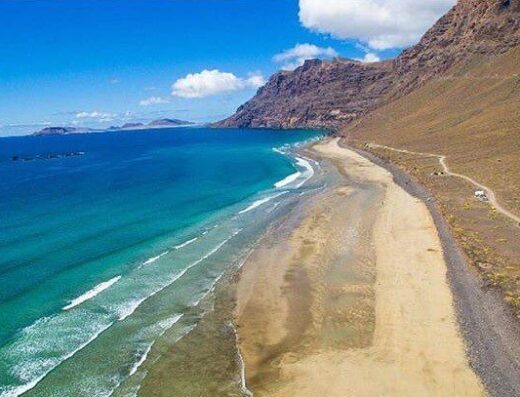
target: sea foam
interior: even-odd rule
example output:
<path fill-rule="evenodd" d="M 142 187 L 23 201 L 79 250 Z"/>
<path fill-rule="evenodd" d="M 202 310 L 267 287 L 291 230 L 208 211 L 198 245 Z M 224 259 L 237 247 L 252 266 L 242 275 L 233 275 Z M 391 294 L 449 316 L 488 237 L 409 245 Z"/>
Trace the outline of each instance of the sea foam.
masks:
<path fill-rule="evenodd" d="M 21 338 L 6 351 L 0 352 L 0 358 L 17 363 L 13 368 L 13 376 L 19 380 L 19 385 L 6 385 L 0 387 L 0 397 L 16 397 L 32 389 L 45 378 L 47 374 L 98 338 L 103 332 L 115 323 L 107 318 L 85 318 L 86 313 L 94 317 L 102 315 L 79 309 L 78 313 L 68 310 L 64 313 L 47 318 L 43 318 L 22 331 Z M 119 306 L 116 310 L 116 314 L 119 321 L 123 321 L 135 312 L 142 303 L 174 283 L 191 269 L 201 263 L 222 248 L 225 244 L 239 233 L 240 228 L 181 271 L 175 274 L 163 284 L 144 296 L 132 299 Z M 75 306 L 93 297 L 117 282 L 122 277 L 118 276 L 97 286 L 74 300 Z M 181 314 L 170 319 L 162 325 L 167 329 L 180 319 Z M 48 339 L 47 329 L 52 329 L 60 331 L 53 341 Z M 148 348 L 138 361 L 134 371 L 143 363 L 149 352 Z M 41 359 L 45 357 L 51 357 L 56 350 L 62 350 L 61 354 L 50 359 Z M 88 327 L 82 326 L 82 332 L 78 332 L 78 323 L 87 324 Z"/>
<path fill-rule="evenodd" d="M 39 383 L 56 367 L 73 356 L 91 343 L 113 324 L 112 322 L 102 323 L 95 321 L 84 321 L 83 333 L 79 333 L 75 327 L 67 327 L 66 323 L 70 320 L 58 315 L 42 318 L 21 331 L 21 338 L 6 350 L 1 352 L 0 359 L 16 362 L 11 373 L 20 383 L 15 386 L 0 386 L 0 397 L 17 397 L 34 388 Z M 55 340 L 47 339 L 46 329 L 60 330 Z M 64 345 L 70 346 L 70 350 L 57 353 Z M 85 339 L 80 338 L 85 335 Z"/>
<path fill-rule="evenodd" d="M 149 344 L 140 356 L 138 360 L 134 363 L 127 377 L 133 376 L 141 366 L 146 360 L 155 342 L 155 340 Z M 158 324 L 161 330 L 158 336 L 161 336 L 169 329 L 180 320 L 184 316 L 181 314 L 179 314 L 161 321 Z"/>
<path fill-rule="evenodd" d="M 195 237 L 180 244 L 174 247 L 175 250 L 178 250 L 187 246 L 198 240 L 198 237 Z M 205 233 L 201 234 L 204 235 L 204 234 Z"/>
<path fill-rule="evenodd" d="M 156 256 L 152 257 L 148 259 L 144 262 L 142 264 L 140 267 L 151 265 L 164 256 L 170 253 L 170 250 L 167 250 Z M 196 237 L 191 239 L 177 245 L 173 247 L 173 250 L 178 250 L 187 246 L 198 240 L 198 237 Z"/>
<path fill-rule="evenodd" d="M 249 212 L 262 205 L 286 193 L 287 192 L 283 192 L 281 193 L 272 195 L 262 199 L 257 200 L 251 204 L 251 205 L 244 209 L 240 211 L 239 210 L 239 214 L 243 214 Z"/>
<path fill-rule="evenodd" d="M 107 281 L 100 283 L 90 290 L 74 299 L 69 302 L 69 304 L 64 307 L 63 306 L 63 310 L 69 310 L 93 298 L 102 292 L 110 287 L 121 279 L 121 276 L 117 276 Z"/>
<path fill-rule="evenodd" d="M 288 186 L 301 179 L 294 187 L 295 188 L 299 188 L 311 178 L 314 174 L 314 169 L 309 161 L 315 161 L 299 157 L 295 157 L 296 165 L 304 169 L 302 171 L 298 171 L 294 173 L 275 183 L 274 186 L 276 189 L 287 188 L 293 187 L 294 186 Z M 272 149 L 280 153 L 285 154 L 282 150 Z"/>
<path fill-rule="evenodd" d="M 136 309 L 148 298 L 156 294 L 154 292 L 152 295 L 137 299 L 135 299 L 131 300 L 120 306 L 117 310 L 118 317 L 119 321 L 123 321 L 124 320 L 135 312 Z"/>
<path fill-rule="evenodd" d="M 190 269 L 196 266 L 215 253 L 242 230 L 240 229 L 227 238 L 201 257 L 179 272 L 175 274 L 165 283 L 149 294 L 145 296 L 128 301 L 116 309 L 119 321 L 122 321 L 134 313 L 141 304 L 148 299 L 156 295 L 171 285 L 186 274 Z"/>
<path fill-rule="evenodd" d="M 135 374 L 139 368 L 145 361 L 155 342 L 151 342 L 153 343 L 149 344 L 138 360 L 132 367 L 130 371 L 128 376 L 131 376 Z"/>
<path fill-rule="evenodd" d="M 300 187 L 313 177 L 314 173 L 314 169 L 307 159 L 302 158 L 300 157 L 296 157 L 296 162 L 299 166 L 304 168 L 306 170 L 301 174 L 303 174 L 305 178 L 296 186 L 296 189 Z"/>
<path fill-rule="evenodd" d="M 274 187 L 278 189 L 279 189 L 292 183 L 295 181 L 302 175 L 301 172 L 297 172 L 288 176 L 282 180 L 274 184 Z"/>
<path fill-rule="evenodd" d="M 166 255 L 170 252 L 169 251 L 165 251 L 160 254 L 156 256 L 150 258 L 145 261 L 142 265 L 145 266 L 155 263 L 157 260 Z"/>

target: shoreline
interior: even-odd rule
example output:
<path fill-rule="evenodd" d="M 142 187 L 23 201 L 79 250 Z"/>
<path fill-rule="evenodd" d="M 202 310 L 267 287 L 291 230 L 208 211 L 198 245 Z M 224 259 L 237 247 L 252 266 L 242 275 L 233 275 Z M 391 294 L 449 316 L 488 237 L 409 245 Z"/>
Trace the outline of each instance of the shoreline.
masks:
<path fill-rule="evenodd" d="M 367 189 L 367 183 L 357 180 L 340 167 L 341 161 L 321 156 L 320 162 L 329 164 L 319 168 L 326 173 L 338 173 L 329 182 L 339 176 L 347 181 L 347 185 L 335 190 L 334 186 L 297 202 L 290 212 L 275 220 L 251 247 L 242 265 L 234 266 L 215 286 L 215 299 L 200 323 L 165 355 L 165 362 L 153 364 L 164 375 L 147 380 L 139 395 L 168 395 L 172 385 L 166 374 L 175 369 L 185 372 L 175 389 L 179 394 L 194 389 L 212 396 L 256 396 L 289 397 L 293 390 L 302 390 L 301 397 L 322 394 L 328 397 L 358 395 L 361 391 L 348 388 L 364 387 L 360 395 L 375 396 L 381 390 L 368 390 L 365 385 L 390 384 L 390 377 L 380 378 L 381 368 L 371 373 L 373 362 L 358 374 L 362 363 L 345 368 L 346 357 L 351 359 L 353 350 L 369 356 L 377 339 L 377 312 L 385 309 L 377 308 L 377 260 L 372 233 L 380 215 L 372 216 L 358 205 L 368 197 L 361 194 L 355 204 L 356 189 Z M 515 395 L 520 378 L 515 378 L 514 356 L 515 328 L 513 323 L 507 323 L 510 314 L 494 290 L 482 290 L 477 274 L 467 263 L 451 235 L 444 219 L 436 209 L 432 196 L 418 183 L 397 167 L 360 150 L 346 147 L 391 174 L 393 183 L 423 205 L 439 240 L 438 256 L 445 266 L 444 309 L 452 312 L 450 338 L 458 363 L 453 373 L 457 373 L 457 382 L 463 385 L 435 393 L 418 390 L 385 390 L 383 395 L 473 395 L 506 396 Z M 355 267 L 354 272 L 335 269 L 327 284 L 313 284 L 323 276 L 323 266 L 310 267 L 308 274 L 295 272 L 295 262 L 318 262 L 317 258 L 329 255 L 341 246 L 348 247 L 341 259 Z M 338 218 L 352 222 L 357 212 L 364 221 L 358 224 L 357 241 L 334 237 L 335 249 L 330 239 L 323 238 L 318 248 L 308 241 L 310 230 L 324 228 L 317 234 L 330 233 L 330 225 L 337 227 Z M 249 319 L 239 318 L 251 295 L 270 303 L 273 312 L 267 312 L 256 307 Z M 342 291 L 329 281 L 338 277 L 350 283 L 346 300 L 352 303 L 347 311 L 329 304 L 336 299 L 345 302 Z M 312 303 L 312 295 L 305 291 L 333 291 L 321 308 Z M 316 161 L 315 146 L 334 139 L 329 138 L 302 148 L 297 152 Z M 330 217 L 334 222 L 326 223 L 316 206 L 335 208 L 338 204 L 340 211 Z M 251 356 L 257 354 L 243 341 L 252 337 L 256 346 L 269 347 L 259 360 Z M 329 317 L 326 333 L 315 332 L 316 313 L 323 318 Z M 349 373 L 356 378 L 365 378 L 353 386 L 348 383 Z M 417 376 L 405 371 L 405 387 L 411 387 L 408 379 Z M 313 381 L 309 384 L 300 383 L 302 374 Z M 440 337 L 437 331 L 430 334 L 431 341 Z M 291 316 L 289 328 L 281 321 Z M 296 240 L 289 242 L 294 233 L 301 233 Z M 270 334 L 255 340 L 268 328 Z M 304 256 L 294 257 L 294 252 L 305 252 Z M 391 371 L 393 380 L 401 372 Z M 403 301 L 406 308 L 414 299 Z M 288 280 L 298 281 L 289 288 Z M 459 380 L 461 367 L 465 380 Z M 508 341 L 511 352 L 502 344 Z M 313 217 L 315 222 L 309 227 L 309 219 Z M 492 321 L 499 321 L 500 327 L 494 326 Z M 449 359 L 441 365 L 450 367 Z M 274 359 L 274 368 L 267 364 Z M 345 332 L 345 320 L 350 324 Z M 284 262 L 290 266 L 276 266 Z M 270 296 L 265 291 L 275 291 Z"/>
<path fill-rule="evenodd" d="M 237 343 L 238 336 L 232 316 L 235 305 L 235 289 L 242 265 L 269 230 L 285 220 L 287 212 L 295 206 L 299 206 L 321 188 L 312 182 L 300 190 L 302 184 L 308 182 L 313 175 L 320 176 L 320 167 L 313 168 L 301 157 L 295 146 L 290 152 L 291 162 L 297 163 L 297 177 L 287 181 L 288 176 L 275 183 L 269 194 L 264 191 L 257 197 L 252 197 L 235 209 L 235 217 L 230 217 L 231 221 L 244 217 L 254 222 L 255 226 L 250 225 L 241 229 L 241 237 L 230 250 L 234 252 L 233 260 L 223 262 L 221 257 L 214 257 L 215 262 L 221 262 L 226 269 L 200 302 L 184 315 L 183 322 L 193 324 L 181 338 L 169 336 L 170 330 L 157 342 L 149 357 L 142 367 L 142 378 L 139 382 L 138 396 L 167 396 L 173 394 L 181 396 L 231 396 L 242 397 L 248 394 L 245 378 L 243 362 Z M 309 145 L 311 142 L 303 142 L 298 148 Z M 275 199 L 283 194 L 283 200 Z"/>
<path fill-rule="evenodd" d="M 276 240 L 264 252 L 260 249 L 249 263 L 244 266 L 239 280 L 236 319 L 241 348 L 246 364 L 246 375 L 256 396 L 290 396 L 289 390 L 296 388 L 300 391 L 302 396 L 323 393 L 330 396 L 345 395 L 345 390 L 350 390 L 352 394 L 346 395 L 359 395 L 359 391 L 367 395 L 375 395 L 385 389 L 384 395 L 408 395 L 413 391 L 427 390 L 421 382 L 429 377 L 421 373 L 414 374 L 420 379 L 410 376 L 402 385 L 390 386 L 389 379 L 383 373 L 396 375 L 391 368 L 384 366 L 373 372 L 373 367 L 378 361 L 363 361 L 358 354 L 379 357 L 386 354 L 396 359 L 395 353 L 403 352 L 395 345 L 396 351 L 389 350 L 379 344 L 382 350 L 378 352 L 378 341 L 384 340 L 388 342 L 393 339 L 385 333 L 390 329 L 395 329 L 399 333 L 408 328 L 400 329 L 399 321 L 381 333 L 380 325 L 382 320 L 381 313 L 390 312 L 397 316 L 392 321 L 401 317 L 393 310 L 392 299 L 386 304 L 382 297 L 395 292 L 389 284 L 386 290 L 379 285 L 394 276 L 392 266 L 398 266 L 398 263 L 392 263 L 392 255 L 387 255 L 391 258 L 381 257 L 381 240 L 386 238 L 384 228 L 389 225 L 380 225 L 381 212 L 379 209 L 371 240 L 376 246 L 375 276 L 378 281 L 366 279 L 364 287 L 359 285 L 357 277 L 372 266 L 369 254 L 358 268 L 359 274 L 345 274 L 345 269 L 352 269 L 344 266 L 339 274 L 350 284 L 349 292 L 355 291 L 355 295 L 349 295 L 343 290 L 336 290 L 336 300 L 346 299 L 347 304 L 339 304 L 329 310 L 328 303 L 331 297 L 327 295 L 329 284 L 319 284 L 320 277 L 326 276 L 330 263 L 303 265 L 307 273 L 298 275 L 299 270 L 294 264 L 295 242 L 289 237 L 288 241 L 281 244 Z M 441 267 L 432 273 L 422 274 L 424 286 L 419 283 L 416 288 L 425 289 L 420 293 L 426 295 L 431 294 L 437 297 L 437 302 L 426 299 L 419 303 L 438 321 L 423 327 L 418 331 L 410 329 L 409 334 L 410 339 L 405 339 L 400 342 L 403 348 L 421 346 L 440 360 L 445 360 L 440 368 L 437 361 L 424 358 L 428 364 L 439 379 L 450 378 L 443 384 L 428 385 L 446 391 L 453 387 L 456 395 L 484 395 L 484 391 L 478 378 L 473 373 L 466 358 L 463 338 L 458 332 L 457 319 L 453 307 L 455 297 L 451 298 L 451 289 L 446 278 L 448 265 L 446 263 L 444 274 Z M 296 240 L 297 251 L 296 262 L 303 263 L 319 262 L 318 257 L 329 256 L 330 240 L 335 238 L 329 228 L 313 235 L 312 231 L 319 228 L 325 221 L 314 213 L 315 218 L 320 220 L 309 225 L 307 220 L 312 217 L 312 208 L 324 201 L 323 197 L 317 197 L 311 208 L 311 215 L 304 216 L 301 224 L 296 226 L 293 233 L 298 234 L 303 229 L 300 236 Z M 430 218 L 430 211 L 425 207 L 419 218 L 423 220 L 430 230 L 421 244 L 438 244 L 439 248 L 428 252 L 436 257 L 436 263 L 451 262 L 451 253 L 446 253 L 446 236 L 441 243 L 437 236 L 437 222 Z M 397 294 L 394 298 L 403 299 L 402 304 L 410 310 L 411 316 L 417 316 L 428 323 L 430 318 L 421 316 L 420 310 L 413 310 L 417 303 Z M 273 266 L 273 263 L 285 261 L 283 255 L 293 255 L 293 269 L 287 274 L 288 266 L 281 270 Z M 353 243 L 351 256 L 341 256 L 342 260 L 354 266 L 359 259 L 360 252 L 355 252 L 357 244 Z M 444 344 L 451 344 L 449 349 L 434 344 L 430 339 L 438 337 L 439 328 L 444 330 Z M 333 332 L 317 320 L 321 315 L 323 319 L 331 315 L 336 323 Z M 351 384 L 341 376 L 350 372 L 361 378 L 368 376 L 365 382 L 353 380 Z M 402 373 L 412 375 L 414 370 L 410 363 L 422 358 L 409 356 L 408 366 L 401 362 L 406 370 Z M 336 203 L 348 202 L 354 192 L 350 189 L 343 187 L 341 193 L 347 200 L 332 201 Z M 265 301 L 274 301 L 274 306 L 278 311 L 276 315 L 264 311 Z M 423 202 L 403 191 L 402 199 L 408 195 L 418 208 L 423 208 Z M 313 238 L 320 237 L 321 232 L 321 246 L 305 247 Z M 284 329 L 284 319 L 291 319 L 291 312 L 298 314 L 287 324 L 292 323 L 293 329 Z M 346 325 L 355 330 L 346 336 L 338 334 Z M 414 332 L 424 332 L 431 337 L 415 340 Z M 381 280 L 381 263 L 387 261 L 383 271 L 386 276 Z M 348 311 L 357 313 L 357 318 L 344 315 Z M 366 233 L 369 227 L 360 227 L 357 231 Z M 352 302 L 364 304 L 352 310 Z M 345 244 L 336 244 L 336 250 L 329 259 L 338 253 L 337 249 Z M 452 378 L 452 372 L 458 372 L 457 381 Z M 273 279 L 271 270 L 277 270 L 278 274 Z M 364 327 L 357 327 L 364 321 L 358 322 L 360 318 L 365 320 Z M 413 277 L 404 284 L 417 282 Z M 371 315 L 375 316 L 374 325 L 370 322 Z M 432 290 L 430 276 L 436 286 Z M 329 226 L 338 224 L 329 219 Z M 402 268 L 405 279 L 408 269 Z M 395 192 L 402 190 L 396 183 Z M 313 257 L 313 250 L 319 252 L 318 256 Z M 420 301 L 422 295 L 417 295 L 414 299 Z M 437 395 L 435 389 L 431 389 L 431 395 Z M 358 171 L 367 172 L 363 165 Z M 365 241 L 364 247 L 370 247 L 370 243 Z M 305 297 L 302 304 L 297 298 Z M 346 372 L 338 372 L 338 368 L 343 368 Z M 306 256 L 301 257 L 301 252 L 307 252 Z M 246 306 L 251 314 L 248 319 Z M 358 370 L 365 365 L 365 372 Z M 271 297 L 265 294 L 271 289 Z M 447 315 L 451 320 L 444 323 Z M 336 311 L 340 312 L 345 311 L 338 317 Z M 398 214 L 406 214 L 402 209 Z M 240 293 L 241 288 L 248 293 Z M 308 289 L 312 296 L 310 302 Z M 305 318 L 306 311 L 311 314 Z M 379 167 L 371 162 L 372 167 Z M 420 233 L 420 226 L 415 233 Z M 352 281 L 356 280 L 355 289 Z M 359 299 L 360 290 L 363 298 Z M 328 343 L 335 338 L 335 343 Z M 266 349 L 271 351 L 264 355 Z M 259 283 L 262 277 L 266 280 Z M 291 301 L 290 294 L 295 297 Z M 265 265 L 270 271 L 264 270 Z M 348 215 L 353 216 L 352 210 Z M 324 378 L 332 382 L 327 383 Z M 405 250 L 406 245 L 400 248 Z M 336 278 L 338 273 L 333 273 Z"/>

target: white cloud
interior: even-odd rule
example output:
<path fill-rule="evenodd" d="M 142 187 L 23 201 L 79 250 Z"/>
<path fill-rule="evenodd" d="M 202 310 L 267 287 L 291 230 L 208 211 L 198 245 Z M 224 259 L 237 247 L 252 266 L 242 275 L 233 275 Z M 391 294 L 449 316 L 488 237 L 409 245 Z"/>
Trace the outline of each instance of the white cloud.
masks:
<path fill-rule="evenodd" d="M 100 121 L 110 121 L 117 117 L 117 114 L 105 112 L 101 112 L 97 111 L 89 112 L 81 111 L 83 112 L 77 112 L 74 116 L 78 119 L 94 119 Z"/>
<path fill-rule="evenodd" d="M 165 98 L 154 96 L 147 98 L 140 101 L 139 104 L 141 106 L 147 106 L 161 104 L 165 104 L 169 103 L 169 100 Z"/>
<path fill-rule="evenodd" d="M 375 53 L 369 52 L 365 54 L 366 55 L 362 58 L 356 59 L 357 60 L 364 63 L 371 63 L 378 62 L 381 60 L 379 56 Z"/>
<path fill-rule="evenodd" d="M 272 60 L 278 63 L 283 63 L 282 69 L 287 70 L 293 70 L 303 64 L 305 60 L 319 58 L 332 58 L 338 56 L 338 54 L 333 48 L 329 47 L 325 48 L 306 43 L 307 44 L 298 44 L 294 47 L 274 56 Z"/>
<path fill-rule="evenodd" d="M 341 39 L 356 39 L 366 43 L 370 48 L 378 50 L 393 48 L 402 48 L 415 44 L 426 31 L 440 17 L 455 4 L 457 0 L 316 0 L 299 0 L 300 11 L 299 16 L 301 23 L 306 27 L 317 32 L 328 34 Z"/>
<path fill-rule="evenodd" d="M 118 78 L 112 78 L 110 81 L 111 84 L 118 84 L 122 81 Z"/>
<path fill-rule="evenodd" d="M 259 72 L 252 72 L 254 73 L 249 73 L 248 77 L 246 80 L 247 85 L 248 85 L 253 88 L 258 88 L 266 84 L 266 81 L 263 75 Z"/>
<path fill-rule="evenodd" d="M 246 78 L 241 78 L 236 76 L 232 73 L 224 72 L 215 69 L 213 70 L 204 70 L 199 73 L 189 74 L 173 83 L 172 88 L 172 95 L 184 98 L 200 98 L 217 95 L 223 93 L 241 90 L 248 88 L 257 88 L 264 84 L 264 79 L 259 73 L 251 74 Z"/>

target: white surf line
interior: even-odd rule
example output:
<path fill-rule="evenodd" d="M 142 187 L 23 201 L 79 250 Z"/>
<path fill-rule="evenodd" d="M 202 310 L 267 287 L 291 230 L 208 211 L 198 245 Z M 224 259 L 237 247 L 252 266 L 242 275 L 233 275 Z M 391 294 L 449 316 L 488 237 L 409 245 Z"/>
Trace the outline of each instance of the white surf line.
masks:
<path fill-rule="evenodd" d="M 140 268 L 154 263 L 159 259 L 164 256 L 171 252 L 169 251 L 171 250 L 167 250 L 154 257 L 148 259 L 139 266 Z M 198 240 L 198 237 L 196 237 L 191 239 L 177 245 L 173 247 L 174 250 L 178 250 L 187 246 Z"/>
<path fill-rule="evenodd" d="M 302 167 L 306 171 L 298 171 L 275 183 L 274 186 L 275 188 L 279 189 L 295 181 L 306 172 L 310 175 L 294 188 L 299 188 L 309 180 L 313 176 L 315 172 L 314 167 L 310 164 L 313 163 L 317 166 L 320 164 L 317 161 L 306 158 L 300 155 L 298 156 L 294 155 L 292 156 L 282 148 L 273 148 L 273 151 L 282 155 L 289 157 L 294 157 L 298 166 Z"/>
<path fill-rule="evenodd" d="M 251 397 L 254 395 L 247 387 L 245 372 L 245 365 L 243 357 L 240 350 L 239 343 L 239 339 L 237 331 L 235 326 L 233 323 L 229 323 L 230 327 L 232 328 L 234 333 L 237 352 L 237 356 L 239 365 L 240 375 L 240 384 L 241 392 L 245 395 Z"/>
<path fill-rule="evenodd" d="M 122 384 L 126 380 L 134 375 L 142 364 L 146 361 L 147 357 L 153 346 L 155 342 L 155 340 L 150 344 L 149 344 L 143 353 L 139 358 L 137 362 L 134 363 L 126 378 L 123 379 L 116 384 L 114 388 L 105 396 L 109 397 L 113 396 L 113 395 L 119 388 Z"/>
<path fill-rule="evenodd" d="M 126 302 L 124 306 L 118 308 L 116 312 L 117 312 L 118 319 L 119 321 L 123 321 L 128 317 L 133 314 L 138 307 L 147 299 L 155 295 L 155 294 L 161 290 L 155 292 L 148 296 L 137 299 L 134 299 L 130 301 Z"/>
<path fill-rule="evenodd" d="M 159 336 L 162 336 L 170 329 L 179 321 L 183 318 L 184 314 L 177 314 L 173 316 L 164 320 L 162 320 L 158 323 L 162 328 L 162 332 L 159 333 Z"/>
<path fill-rule="evenodd" d="M 187 246 L 198 240 L 198 237 L 195 237 L 180 244 L 174 247 L 175 250 L 178 250 Z M 202 235 L 204 235 L 203 233 Z"/>
<path fill-rule="evenodd" d="M 447 156 L 429 153 L 416 152 L 403 149 L 399 149 L 383 145 L 373 143 L 369 143 L 369 147 L 380 148 L 398 152 L 407 154 L 418 155 L 437 158 L 442 167 L 444 172 L 448 175 L 463 179 L 480 189 L 485 191 L 488 198 L 489 202 L 498 212 L 512 220 L 518 224 L 520 224 L 520 218 L 502 206 L 497 200 L 495 192 L 490 188 L 480 183 L 474 179 L 466 175 L 457 173 L 450 170 L 446 162 Z"/>
<path fill-rule="evenodd" d="M 238 336 L 235 328 L 233 324 L 230 324 L 234 331 L 237 345 L 237 349 L 240 367 L 241 379 L 241 391 L 248 396 L 253 396 L 253 394 L 247 389 L 245 379 L 245 367 L 242 356 L 238 347 Z M 134 375 L 142 364 L 144 363 L 156 340 L 154 340 L 134 365 L 129 373 L 128 378 Z M 226 271 L 224 271 L 211 283 L 207 292 L 203 294 L 200 298 L 191 304 L 192 308 L 198 306 L 203 299 L 214 290 L 216 285 L 224 275 Z M 161 336 L 184 316 L 182 314 L 173 317 L 173 322 L 158 335 Z M 241 262 L 238 268 L 240 269 L 245 263 L 253 251 L 252 249 Z M 194 326 L 189 331 L 179 337 L 174 343 L 177 342 L 190 332 L 194 327 Z M 110 397 L 120 385 L 121 383 L 111 392 Z"/>
<path fill-rule="evenodd" d="M 164 256 L 171 252 L 169 251 L 171 250 L 167 250 L 154 257 L 148 259 L 144 262 L 142 264 L 140 267 L 146 266 L 154 263 L 159 259 Z M 183 248 L 191 244 L 199 239 L 199 237 L 196 237 L 191 239 L 177 245 L 173 247 L 173 250 L 178 250 Z"/>
<path fill-rule="evenodd" d="M 162 257 L 168 254 L 169 252 L 168 250 L 154 257 L 147 259 L 142 265 L 142 266 L 146 266 L 152 264 Z"/>
<path fill-rule="evenodd" d="M 100 283 L 90 290 L 76 298 L 70 301 L 68 305 L 64 306 L 62 310 L 66 311 L 71 309 L 93 298 L 102 292 L 110 287 L 121 279 L 121 276 L 117 276 L 107 281 Z"/>
<path fill-rule="evenodd" d="M 185 337 L 187 335 L 194 329 L 195 329 L 196 325 L 191 325 L 193 326 L 189 326 L 186 332 L 173 341 L 173 344 L 175 344 Z M 137 397 L 140 390 L 142 386 L 142 381 L 144 380 L 144 376 L 142 380 L 141 378 L 141 383 L 139 383 L 135 389 L 134 394 L 128 395 L 130 397 Z M 153 363 L 157 362 L 157 360 L 163 355 L 159 355 L 153 362 Z M 108 397 L 112 396 L 113 394 L 117 389 L 117 388 L 112 391 Z M 145 374 L 145 378 L 147 374 L 147 372 L 146 371 Z M 183 315 L 179 316 L 182 317 Z"/>
<path fill-rule="evenodd" d="M 145 350 L 138 360 L 134 364 L 129 372 L 129 374 L 114 387 L 106 397 L 111 397 L 122 384 L 128 379 L 133 376 L 146 360 L 148 356 L 156 341 L 155 339 Z M 159 321 L 157 324 L 163 328 L 156 338 L 160 337 L 178 322 L 185 314 L 177 314 L 172 317 Z M 161 324 L 165 324 L 164 328 Z M 138 386 L 140 387 L 140 383 Z"/>
<path fill-rule="evenodd" d="M 60 358 L 61 361 L 51 367 L 40 376 L 33 380 L 25 384 L 8 389 L 7 388 L 0 392 L 0 397 L 17 397 L 32 389 L 40 382 L 56 367 L 72 357 L 77 353 L 87 346 L 93 341 L 102 333 L 107 329 L 111 327 L 114 323 L 112 322 L 101 329 L 76 349 Z M 197 265 L 215 253 L 230 240 L 241 232 L 242 229 L 239 229 L 226 239 L 202 257 L 197 260 L 175 276 L 171 282 L 161 288 L 145 298 L 133 301 L 135 303 L 129 311 L 120 314 L 119 321 L 122 321 L 132 314 L 143 302 L 171 285 L 186 273 L 190 269 Z"/>
<path fill-rule="evenodd" d="M 128 302 L 132 305 L 128 310 L 124 310 L 126 308 L 119 312 L 119 321 L 122 321 L 134 313 L 137 309 L 143 302 L 156 295 L 165 289 L 170 286 L 187 273 L 187 271 L 196 266 L 209 257 L 215 253 L 230 240 L 238 234 L 243 229 L 239 229 L 239 230 L 235 232 L 229 237 L 203 256 L 178 273 L 171 279 L 169 283 L 161 287 L 149 295 L 145 297 Z"/>
<path fill-rule="evenodd" d="M 155 342 L 154 340 L 152 343 L 148 345 L 148 346 L 138 360 L 132 367 L 129 373 L 128 377 L 130 377 L 134 375 L 142 364 L 144 363 Z"/>
<path fill-rule="evenodd" d="M 277 148 L 279 147 L 276 147 L 272 148 L 273 151 L 277 153 L 282 155 L 287 156 L 287 152 L 284 150 L 288 149 L 284 147 Z"/>
<path fill-rule="evenodd" d="M 274 203 L 268 210 L 267 209 L 268 213 L 272 213 L 280 204 L 280 202 L 278 202 Z"/>
<path fill-rule="evenodd" d="M 297 180 L 298 178 L 301 174 L 299 171 L 294 173 L 275 183 L 274 186 L 275 188 L 279 189 Z"/>
<path fill-rule="evenodd" d="M 296 157 L 297 164 L 302 167 L 306 169 L 305 170 L 308 174 L 308 176 L 300 183 L 296 186 L 296 188 L 300 188 L 302 186 L 309 180 L 314 176 L 314 169 L 307 159 L 300 157 Z"/>
<path fill-rule="evenodd" d="M 266 203 L 288 192 L 280 192 L 282 193 L 275 194 L 262 199 L 257 200 L 251 204 L 251 205 L 244 209 L 240 211 L 239 212 L 240 215 L 249 212 Z"/>

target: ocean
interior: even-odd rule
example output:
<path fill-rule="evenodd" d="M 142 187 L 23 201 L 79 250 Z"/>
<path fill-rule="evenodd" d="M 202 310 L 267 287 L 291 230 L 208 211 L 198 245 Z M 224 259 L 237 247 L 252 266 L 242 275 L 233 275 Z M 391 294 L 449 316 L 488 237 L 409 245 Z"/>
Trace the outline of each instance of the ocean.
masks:
<path fill-rule="evenodd" d="M 323 136 L 320 131 L 228 130 L 197 128 L 168 129 L 59 136 L 2 138 L 0 142 L 0 342 L 0 396 L 89 396 L 134 395 L 145 375 L 141 369 L 156 342 L 167 332 L 180 338 L 196 326 L 198 318 L 185 314 L 205 298 L 230 266 L 237 266 L 260 235 L 302 195 L 319 188 L 311 180 L 320 165 L 296 152 L 298 145 Z"/>

